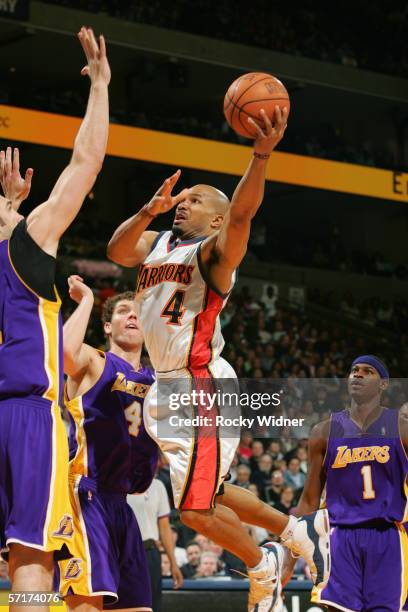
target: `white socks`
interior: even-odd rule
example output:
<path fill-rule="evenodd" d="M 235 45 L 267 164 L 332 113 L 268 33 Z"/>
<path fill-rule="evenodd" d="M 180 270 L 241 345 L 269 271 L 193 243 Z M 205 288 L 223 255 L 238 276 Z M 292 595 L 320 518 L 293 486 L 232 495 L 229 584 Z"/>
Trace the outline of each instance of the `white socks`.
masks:
<path fill-rule="evenodd" d="M 282 540 L 286 540 L 292 538 L 294 530 L 297 524 L 297 518 L 290 514 L 288 523 L 285 528 L 280 535 L 282 539 Z"/>

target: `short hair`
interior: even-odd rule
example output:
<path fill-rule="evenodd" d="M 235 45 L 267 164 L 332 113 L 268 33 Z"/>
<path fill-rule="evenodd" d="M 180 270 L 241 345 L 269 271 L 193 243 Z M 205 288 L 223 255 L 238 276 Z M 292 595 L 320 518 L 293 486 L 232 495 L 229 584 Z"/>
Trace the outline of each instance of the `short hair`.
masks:
<path fill-rule="evenodd" d="M 134 301 L 135 293 L 131 291 L 126 291 L 121 293 L 114 296 L 108 298 L 105 302 L 103 308 L 102 317 L 102 321 L 104 325 L 107 322 L 111 322 L 114 310 L 119 301 Z"/>
<path fill-rule="evenodd" d="M 185 548 L 186 548 L 187 551 L 187 547 L 188 548 L 192 546 L 196 546 L 200 548 L 199 544 L 196 541 L 192 540 L 187 543 Z"/>
<path fill-rule="evenodd" d="M 218 555 L 212 551 L 203 551 L 200 556 L 200 563 L 205 558 L 211 558 L 215 560 L 218 564 L 219 559 Z"/>

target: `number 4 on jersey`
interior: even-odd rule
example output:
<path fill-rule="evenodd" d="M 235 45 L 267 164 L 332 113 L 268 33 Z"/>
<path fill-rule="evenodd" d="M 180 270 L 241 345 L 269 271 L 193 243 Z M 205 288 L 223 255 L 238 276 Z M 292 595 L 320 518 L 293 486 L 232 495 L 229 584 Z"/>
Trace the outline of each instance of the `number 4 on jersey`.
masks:
<path fill-rule="evenodd" d="M 175 290 L 167 303 L 164 307 L 161 313 L 161 317 L 166 317 L 170 320 L 166 321 L 168 325 L 181 325 L 181 320 L 186 310 L 183 306 L 185 295 L 185 290 Z"/>

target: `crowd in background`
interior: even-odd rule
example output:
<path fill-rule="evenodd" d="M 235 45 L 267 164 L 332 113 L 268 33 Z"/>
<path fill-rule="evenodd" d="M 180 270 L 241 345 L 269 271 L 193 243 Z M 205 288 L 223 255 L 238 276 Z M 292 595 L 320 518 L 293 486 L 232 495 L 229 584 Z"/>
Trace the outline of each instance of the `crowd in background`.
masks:
<path fill-rule="evenodd" d="M 324 321 L 313 321 L 307 310 L 281 303 L 273 286 L 266 284 L 261 299 L 254 299 L 247 287 L 234 291 L 221 315 L 221 326 L 226 343 L 223 355 L 232 365 L 240 379 L 265 382 L 284 389 L 284 400 L 277 413 L 289 418 L 304 418 L 304 423 L 296 427 L 285 426 L 244 431 L 230 471 L 230 482 L 251 491 L 266 503 L 287 514 L 293 513 L 303 489 L 307 473 L 307 451 L 310 428 L 319 421 L 329 418 L 331 412 L 345 408 L 350 403 L 344 380 L 348 375 L 351 361 L 358 355 L 373 351 L 384 358 L 393 376 L 398 376 L 402 351 L 408 349 L 408 341 L 401 336 L 399 347 L 382 344 L 380 334 L 368 346 L 366 337 L 360 336 L 348 326 L 334 325 Z M 171 518 L 177 561 L 185 578 L 209 578 L 240 579 L 246 570 L 239 559 L 213 542 L 182 525 L 172 503 L 169 466 L 161 456 L 157 477 L 165 484 L 172 507 Z M 127 288 L 120 280 L 102 281 L 91 282 L 95 296 L 95 305 L 86 340 L 92 345 L 102 349 L 106 348 L 100 319 L 103 302 L 110 296 Z M 408 401 L 408 387 L 405 380 L 394 380 L 390 388 L 383 396 L 383 405 L 398 408 Z M 248 532 L 258 544 L 276 538 L 263 528 L 247 525 Z M 171 571 L 169 559 L 162 548 L 162 577 L 171 577 Z M 297 575 L 309 578 L 307 566 L 300 558 L 295 569 Z M 395 318 L 389 314 L 390 305 L 379 301 L 382 317 L 389 322 Z M 63 304 L 64 316 L 68 316 L 75 304 L 66 299 Z M 340 307 L 344 310 L 354 308 L 349 296 L 345 297 Z M 0 580 L 6 576 L 7 565 L 0 562 Z M 149 365 L 148 356 L 144 354 L 143 361 Z M 405 330 L 407 308 L 405 303 Z"/>
<path fill-rule="evenodd" d="M 400 147 L 384 143 L 380 144 L 367 138 L 362 141 L 356 137 L 352 141 L 344 136 L 342 129 L 333 122 L 324 122 L 313 126 L 313 133 L 300 135 L 289 128 L 280 146 L 281 151 L 351 163 L 395 170 L 404 170 L 404 162 L 396 154 Z M 247 145 L 248 140 L 236 134 L 225 121 L 219 108 L 211 109 L 211 107 L 195 109 L 193 113 L 174 109 L 171 113 L 145 108 L 141 110 L 135 101 L 118 109 L 112 103 L 110 118 L 111 123 L 125 124 L 155 130 Z M 0 103 L 69 115 L 82 116 L 86 103 L 86 98 L 82 93 L 65 84 L 40 84 L 35 81 L 28 85 L 26 79 L 20 81 L 18 74 L 10 73 L 0 78 Z"/>
<path fill-rule="evenodd" d="M 164 0 L 45 0 L 51 3 L 97 12 L 105 11 L 111 16 L 206 36 L 316 59 L 334 62 L 349 66 L 406 76 L 408 68 L 405 25 L 408 18 L 408 6 L 401 0 L 387 0 L 381 3 L 364 0 L 343 3 L 337 10 L 327 11 L 327 5 L 309 0 L 301 5 L 264 0 L 254 0 L 249 4 L 241 0 L 174 0 L 170 3 Z"/>

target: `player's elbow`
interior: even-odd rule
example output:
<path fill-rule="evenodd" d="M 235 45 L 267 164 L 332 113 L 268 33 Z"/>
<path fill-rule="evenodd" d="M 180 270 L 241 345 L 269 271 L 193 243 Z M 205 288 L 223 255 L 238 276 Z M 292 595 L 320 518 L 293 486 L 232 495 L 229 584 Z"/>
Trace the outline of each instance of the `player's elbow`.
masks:
<path fill-rule="evenodd" d="M 119 247 L 115 238 L 112 238 L 109 242 L 107 246 L 107 258 L 113 262 L 120 265 L 125 265 L 124 262 L 124 258 Z"/>
<path fill-rule="evenodd" d="M 137 258 L 135 254 L 129 255 L 123 252 L 123 249 L 115 238 L 112 238 L 107 247 L 107 258 L 113 262 L 124 267 L 133 268 L 138 265 L 141 261 L 141 259 Z"/>
<path fill-rule="evenodd" d="M 96 151 L 91 152 L 84 148 L 81 148 L 74 150 L 73 155 L 71 160 L 71 164 L 84 168 L 86 172 L 93 184 L 95 181 L 102 168 L 104 159 L 104 153 Z"/>

